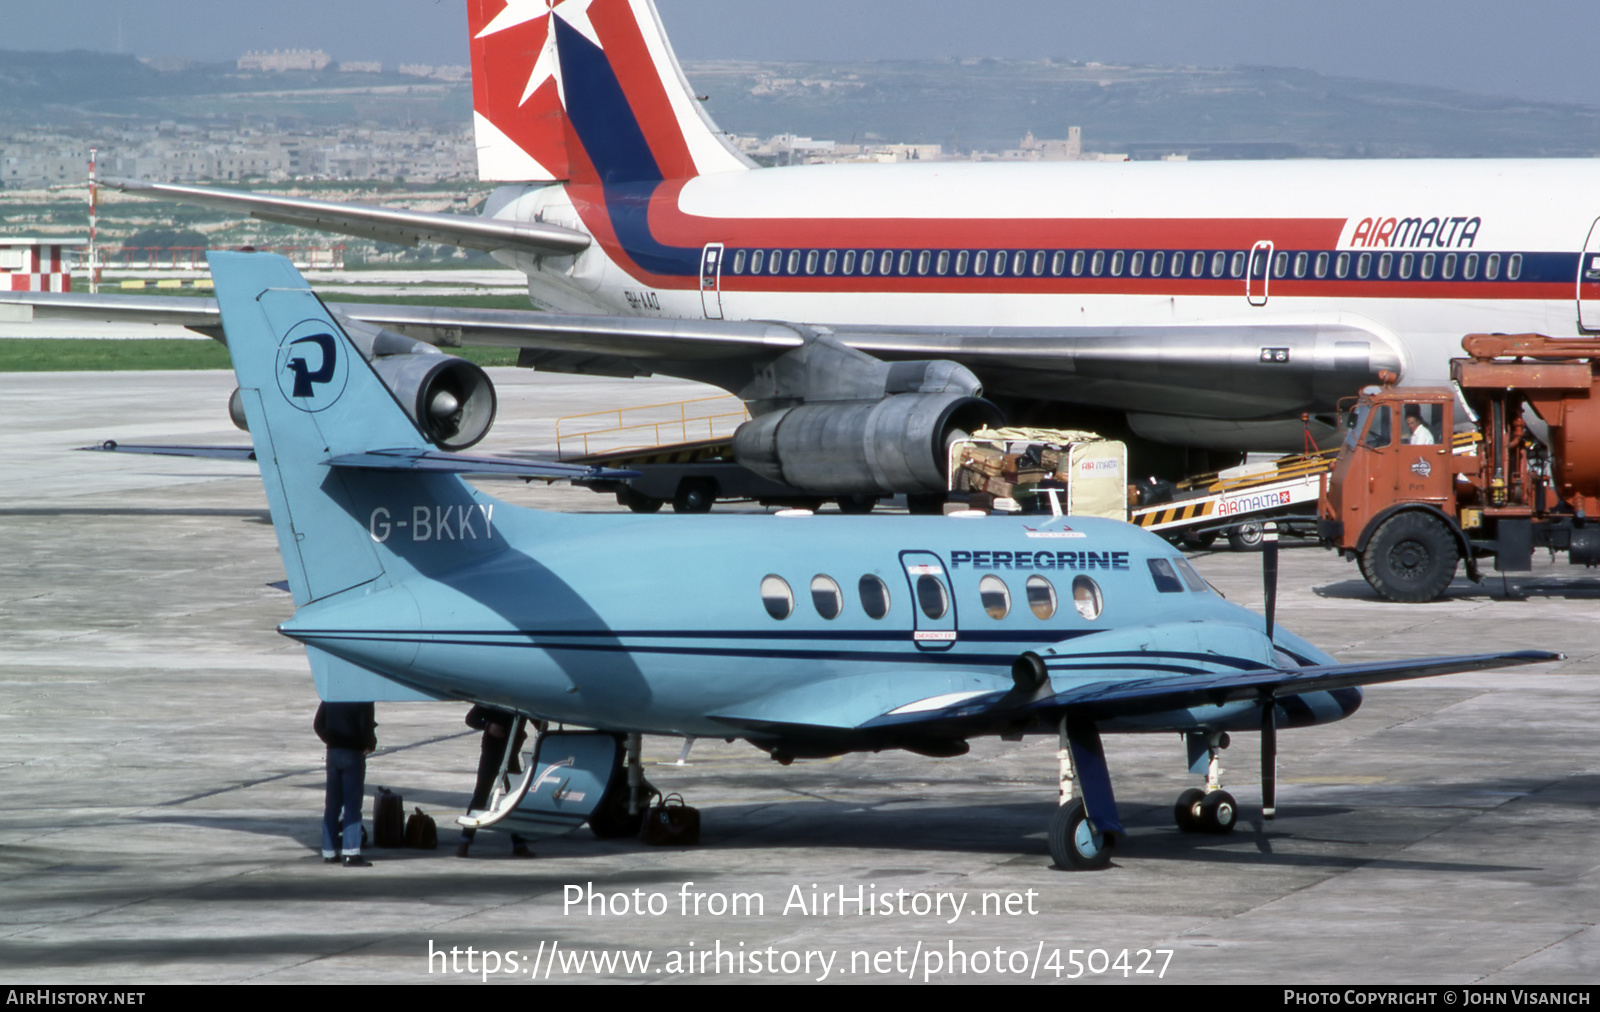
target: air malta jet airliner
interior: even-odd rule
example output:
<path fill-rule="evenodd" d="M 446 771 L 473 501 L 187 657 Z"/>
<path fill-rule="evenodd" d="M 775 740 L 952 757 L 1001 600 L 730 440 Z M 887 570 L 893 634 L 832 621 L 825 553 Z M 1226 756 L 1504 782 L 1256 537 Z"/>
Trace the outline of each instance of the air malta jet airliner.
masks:
<path fill-rule="evenodd" d="M 1600 331 L 1600 206 L 1581 197 L 1600 190 L 1600 164 L 1592 161 L 1309 161 L 1177 163 L 924 163 L 756 168 L 731 146 L 687 85 L 650 0 L 468 0 L 479 174 L 504 183 L 471 218 L 170 185 L 121 182 L 126 190 L 234 208 L 268 220 L 402 242 L 432 241 L 485 250 L 526 273 L 537 312 L 336 306 L 341 314 L 434 343 L 515 345 L 525 366 L 612 375 L 669 374 L 715 383 L 745 398 L 753 414 L 734 444 L 740 462 L 776 479 L 823 493 L 915 492 L 943 488 L 944 444 L 956 431 L 1042 405 L 1060 421 L 1122 424 L 1139 440 L 1233 452 L 1301 446 L 1303 413 L 1331 425 L 1334 405 L 1389 369 L 1411 384 L 1441 384 L 1463 333 L 1496 331 L 1575 335 Z M 189 299 L 170 316 L 215 327 L 216 310 Z"/>

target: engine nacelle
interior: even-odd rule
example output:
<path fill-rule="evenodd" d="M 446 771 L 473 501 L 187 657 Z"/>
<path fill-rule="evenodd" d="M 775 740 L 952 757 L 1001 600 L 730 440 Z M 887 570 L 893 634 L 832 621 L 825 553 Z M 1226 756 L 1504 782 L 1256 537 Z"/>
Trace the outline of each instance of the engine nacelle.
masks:
<path fill-rule="evenodd" d="M 809 403 L 764 414 L 742 425 L 734 436 L 734 454 L 741 464 L 764 477 L 813 492 L 830 495 L 944 492 L 947 486 L 949 442 L 981 426 L 1004 424 L 1001 410 L 984 399 L 960 393 L 906 393 L 869 401 L 837 401 Z"/>
<path fill-rule="evenodd" d="M 371 365 L 427 439 L 442 450 L 462 451 L 478 442 L 490 431 L 497 409 L 497 398 L 491 381 L 483 369 L 470 361 L 436 352 L 384 356 L 373 359 Z"/>

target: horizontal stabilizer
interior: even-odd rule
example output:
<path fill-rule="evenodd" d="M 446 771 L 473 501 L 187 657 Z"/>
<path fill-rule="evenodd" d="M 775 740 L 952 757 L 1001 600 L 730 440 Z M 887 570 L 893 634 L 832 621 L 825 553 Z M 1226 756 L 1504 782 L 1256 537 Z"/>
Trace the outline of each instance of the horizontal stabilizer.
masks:
<path fill-rule="evenodd" d="M 249 462 L 256 460 L 254 448 L 250 446 L 223 446 L 144 444 L 123 444 L 113 440 L 107 440 L 99 444 L 80 448 L 87 451 L 110 452 L 232 460 Z"/>
<path fill-rule="evenodd" d="M 625 479 L 639 477 L 640 472 L 550 461 L 522 460 L 465 455 L 433 450 L 404 448 L 372 451 L 338 456 L 326 461 L 330 466 L 350 469 L 416 473 L 490 474 L 543 479 Z"/>

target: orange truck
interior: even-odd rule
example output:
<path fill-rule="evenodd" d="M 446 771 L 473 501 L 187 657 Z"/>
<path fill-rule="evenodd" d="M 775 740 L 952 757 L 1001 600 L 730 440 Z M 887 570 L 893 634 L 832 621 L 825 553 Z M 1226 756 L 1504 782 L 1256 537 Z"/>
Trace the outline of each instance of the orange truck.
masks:
<path fill-rule="evenodd" d="M 1477 334 L 1462 340 L 1468 357 L 1452 360 L 1453 388 L 1368 387 L 1347 419 L 1347 432 L 1332 471 L 1324 479 L 1319 501 L 1318 535 L 1325 545 L 1358 562 L 1364 578 L 1381 596 L 1396 602 L 1423 602 L 1441 598 L 1464 559 L 1470 579 L 1480 580 L 1479 560 L 1492 557 L 1497 573 L 1529 572 L 1534 548 L 1568 552 L 1572 564 L 1600 565 L 1600 339 L 1554 339 L 1540 335 Z M 1463 452 L 1457 431 L 1476 431 L 1469 452 Z"/>

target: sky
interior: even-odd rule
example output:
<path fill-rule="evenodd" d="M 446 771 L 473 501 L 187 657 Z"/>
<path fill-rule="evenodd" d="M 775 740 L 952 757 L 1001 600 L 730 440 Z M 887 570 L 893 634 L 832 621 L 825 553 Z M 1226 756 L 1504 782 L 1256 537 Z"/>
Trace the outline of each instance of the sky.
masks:
<path fill-rule="evenodd" d="M 658 0 L 664 23 L 683 59 L 826 60 L 918 59 L 952 56 L 1209 66 L 1270 65 L 1313 70 L 1328 75 L 1437 86 L 1534 100 L 1600 105 L 1600 78 L 1587 69 L 1600 28 L 1600 2 L 1587 0 L 1210 0 L 774 0 Z M 336 59 L 466 64 L 464 0 L 143 0 L 136 4 L 121 0 L 0 0 L 4 49 L 79 49 L 229 61 L 250 49 L 323 48 Z"/>

